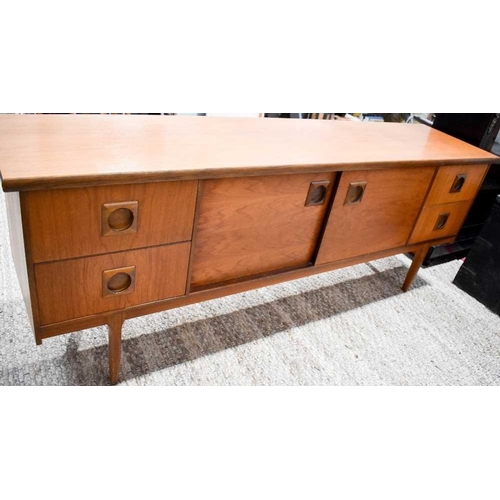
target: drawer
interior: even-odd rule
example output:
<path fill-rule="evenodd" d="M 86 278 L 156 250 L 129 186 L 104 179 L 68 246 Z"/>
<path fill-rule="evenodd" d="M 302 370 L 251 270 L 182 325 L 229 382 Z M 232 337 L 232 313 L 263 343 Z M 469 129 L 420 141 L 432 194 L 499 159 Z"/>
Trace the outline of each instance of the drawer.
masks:
<path fill-rule="evenodd" d="M 197 189 L 197 181 L 176 181 L 155 183 L 37 191 L 23 193 L 24 199 L 24 210 L 23 214 L 26 218 L 33 262 L 44 262 L 127 250 L 144 247 L 191 240 Z"/>
<path fill-rule="evenodd" d="M 477 192 L 488 169 L 488 165 L 471 165 L 467 166 L 452 166 L 440 167 L 434 181 L 426 201 L 426 206 L 431 205 L 464 201 L 473 200 Z"/>
<path fill-rule="evenodd" d="M 408 243 L 412 244 L 456 235 L 459 231 L 468 212 L 472 202 L 467 201 L 465 202 L 428 206 L 424 207 L 416 224 Z"/>
<path fill-rule="evenodd" d="M 35 264 L 35 277 L 41 325 L 45 325 L 71 319 L 105 312 L 185 294 L 190 248 L 190 242 L 98 256 L 67 260 L 60 262 Z"/>

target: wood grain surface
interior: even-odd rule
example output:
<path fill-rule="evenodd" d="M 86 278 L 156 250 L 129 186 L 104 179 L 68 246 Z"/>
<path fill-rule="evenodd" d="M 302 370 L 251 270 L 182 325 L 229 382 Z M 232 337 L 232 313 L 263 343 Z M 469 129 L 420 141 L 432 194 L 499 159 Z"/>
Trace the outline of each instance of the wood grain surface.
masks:
<path fill-rule="evenodd" d="M 473 200 L 477 192 L 488 169 L 488 166 L 477 165 L 473 166 L 459 165 L 461 166 L 447 166 L 439 168 L 430 192 L 426 200 L 426 205 L 430 205 L 463 201 L 469 200 Z M 463 185 L 459 192 L 449 192 L 455 180 L 458 175 L 466 175 Z"/>
<path fill-rule="evenodd" d="M 471 206 L 471 201 L 452 203 L 428 206 L 424 207 L 419 217 L 411 236 L 408 244 L 412 244 L 444 237 L 449 236 L 457 235 Z M 438 217 L 444 214 L 449 214 L 448 218 L 444 227 L 440 229 L 435 228 Z"/>
<path fill-rule="evenodd" d="M 402 291 L 407 292 L 414 280 L 426 256 L 431 245 L 430 244 L 426 244 L 419 247 L 414 253 L 411 265 L 404 282 L 402 286 Z"/>
<path fill-rule="evenodd" d="M 35 272 L 41 323 L 45 325 L 71 319 L 124 308 L 184 294 L 185 290 L 190 247 L 190 243 L 180 243 L 171 245 L 83 258 L 55 262 L 35 264 Z M 133 293 L 103 297 L 103 271 L 135 265 L 135 289 Z"/>
<path fill-rule="evenodd" d="M 22 192 L 25 201 L 27 229 L 30 235 L 33 262 L 50 261 L 113 252 L 182 241 L 187 241 L 191 239 L 197 188 L 197 181 L 182 181 L 116 186 L 101 186 L 85 188 Z M 126 202 L 124 201 L 138 201 L 138 218 L 136 232 L 118 232 L 112 236 L 102 234 L 102 205 L 108 203 Z"/>
<path fill-rule="evenodd" d="M 417 169 L 400 169 L 342 173 L 339 185 L 321 244 L 316 263 L 323 264 L 405 245 L 415 222 L 436 169 L 428 167 Z M 347 194 L 351 183 L 366 183 L 366 187 L 361 203 L 345 204 Z"/>
<path fill-rule="evenodd" d="M 224 179 L 203 181 L 194 241 L 191 284 L 196 287 L 275 270 L 304 265 L 312 261 L 334 183 L 335 173 L 323 173 Z M 305 206 L 311 183 L 318 181 L 330 181 L 324 203 L 320 205 Z"/>
<path fill-rule="evenodd" d="M 110 383 L 113 385 L 118 382 L 121 362 L 121 349 L 122 329 L 124 318 L 123 314 L 116 314 L 109 319 L 108 324 L 109 362 L 109 373 Z"/>
<path fill-rule="evenodd" d="M 499 161 L 498 157 L 424 125 L 316 120 L 210 117 L 79 115 L 2 115 L 0 119 L 0 169 L 4 190 L 8 191 L 101 184 L 117 184 L 178 179 L 198 179 L 314 171 L 389 168 L 400 166 L 488 163 Z"/>

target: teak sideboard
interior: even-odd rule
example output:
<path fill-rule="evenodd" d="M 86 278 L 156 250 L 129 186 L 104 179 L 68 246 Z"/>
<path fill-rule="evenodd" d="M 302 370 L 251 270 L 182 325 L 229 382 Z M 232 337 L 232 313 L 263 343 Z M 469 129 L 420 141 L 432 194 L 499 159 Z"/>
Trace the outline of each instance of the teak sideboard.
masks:
<path fill-rule="evenodd" d="M 109 325 L 110 382 L 116 383 L 119 379 L 122 323 L 127 319 L 401 253 L 415 253 L 402 289 L 408 290 L 430 245 L 454 241 L 491 162 L 498 162 L 498 157 L 423 125 L 245 118 L 77 115 L 5 115 L 0 117 L 0 169 L 6 197 L 13 258 L 37 343 L 53 336 L 100 325 Z"/>

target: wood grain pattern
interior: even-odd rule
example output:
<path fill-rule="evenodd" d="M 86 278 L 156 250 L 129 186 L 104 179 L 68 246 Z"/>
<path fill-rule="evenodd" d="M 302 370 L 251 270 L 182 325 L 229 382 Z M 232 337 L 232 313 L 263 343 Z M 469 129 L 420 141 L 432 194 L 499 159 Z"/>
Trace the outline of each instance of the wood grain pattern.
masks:
<path fill-rule="evenodd" d="M 123 295 L 135 292 L 135 274 L 136 270 L 135 266 L 126 266 L 128 267 L 117 268 L 104 270 L 102 274 L 102 297 L 115 296 L 115 294 Z"/>
<path fill-rule="evenodd" d="M 159 312 L 200 302 L 210 300 L 267 286 L 273 285 L 322 273 L 397 254 L 417 251 L 423 245 L 419 244 L 390 249 L 345 260 L 283 272 L 273 273 L 256 278 L 244 279 L 229 285 L 225 284 L 202 291 L 197 291 L 185 296 L 130 307 L 122 311 L 126 319 Z M 41 329 L 43 338 L 48 338 L 53 336 L 106 324 L 109 320 L 109 313 L 104 313 L 44 326 Z M 444 238 L 433 243 L 437 244 L 452 243 L 454 238 Z"/>
<path fill-rule="evenodd" d="M 474 163 L 489 163 L 499 161 L 498 157 L 424 125 L 313 120 L 209 117 L 75 115 L 0 115 L 0 165 L 4 191 L 143 182 L 180 179 L 198 179 L 300 172 L 385 168 Z"/>
<path fill-rule="evenodd" d="M 121 362 L 121 348 L 122 328 L 124 320 L 124 314 L 115 314 L 109 319 L 108 324 L 109 362 L 109 374 L 110 382 L 113 386 L 118 382 Z"/>
<path fill-rule="evenodd" d="M 70 260 L 47 263 L 35 264 L 35 272 L 41 323 L 44 325 L 81 317 L 97 313 L 123 309 L 130 306 L 183 295 L 185 290 L 190 247 L 190 243 L 180 243 L 171 245 Z M 135 289 L 133 293 L 103 297 L 102 292 L 103 271 L 122 267 L 135 266 Z"/>
<path fill-rule="evenodd" d="M 204 181 L 203 185 L 195 234 L 191 284 L 195 287 L 275 270 L 304 265 L 311 262 L 323 222 L 335 173 L 321 174 L 306 174 L 229 179 Z M 323 205 L 305 206 L 311 182 L 330 181 Z"/>
<path fill-rule="evenodd" d="M 402 289 L 408 289 L 430 245 L 452 241 L 460 228 L 489 165 L 500 158 L 425 126 L 304 120 L 130 116 L 0 116 L 0 166 L 4 191 L 27 191 L 7 197 L 14 260 L 27 306 L 32 311 L 36 340 L 104 323 L 109 326 L 109 354 L 111 383 L 119 379 L 122 323 L 125 319 L 306 276 L 403 252 L 417 252 Z M 460 173 L 467 176 L 461 191 L 450 194 L 451 184 Z M 324 188 L 311 182 L 329 182 L 325 202 L 321 204 Z M 335 188 L 338 192 L 332 206 L 330 197 Z M 352 192 L 345 203 L 349 184 Z M 441 216 L 443 229 L 436 228 Z M 339 182 L 335 172 L 343 171 Z"/>
<path fill-rule="evenodd" d="M 418 248 L 414 253 L 413 259 L 411 265 L 404 282 L 401 289 L 405 292 L 409 289 L 415 278 L 428 252 L 430 245 L 426 244 Z"/>
<path fill-rule="evenodd" d="M 339 185 L 325 231 L 321 243 L 316 263 L 322 264 L 405 245 L 415 222 L 434 173 L 434 168 L 425 167 L 420 169 L 407 170 L 401 169 L 343 173 Z M 345 204 L 346 197 L 352 183 L 367 182 L 361 203 Z"/>
<path fill-rule="evenodd" d="M 483 165 L 467 166 L 461 165 L 459 166 L 448 166 L 439 168 L 431 189 L 426 201 L 426 205 L 430 205 L 473 200 L 477 192 L 481 185 L 482 181 L 488 170 L 488 165 Z M 465 174 L 466 176 L 463 186 L 459 192 L 450 193 L 450 190 L 457 175 Z"/>
<path fill-rule="evenodd" d="M 471 201 L 452 203 L 428 206 L 424 207 L 420 215 L 408 243 L 412 244 L 458 234 L 459 231 L 471 206 Z M 445 225 L 442 229 L 436 229 L 435 226 L 439 216 L 450 213 Z"/>
<path fill-rule="evenodd" d="M 180 181 L 159 183 L 116 186 L 103 186 L 88 188 L 35 191 L 24 193 L 26 201 L 27 225 L 31 240 L 33 261 L 38 262 L 51 261 L 112 252 L 189 240 L 191 239 L 197 186 L 197 181 Z M 137 232 L 124 232 L 109 236 L 102 234 L 102 204 L 123 202 L 132 200 L 139 202 Z"/>
<path fill-rule="evenodd" d="M 127 233 L 137 233 L 138 219 L 138 211 L 139 205 L 138 201 L 134 201 L 130 202 L 104 203 L 101 207 L 101 236 L 120 236 Z"/>

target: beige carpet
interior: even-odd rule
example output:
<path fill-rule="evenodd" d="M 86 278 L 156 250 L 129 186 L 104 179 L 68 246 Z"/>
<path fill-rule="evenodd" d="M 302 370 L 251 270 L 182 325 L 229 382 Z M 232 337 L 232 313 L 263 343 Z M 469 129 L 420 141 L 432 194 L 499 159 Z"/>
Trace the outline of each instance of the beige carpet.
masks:
<path fill-rule="evenodd" d="M 410 262 L 405 256 L 397 256 L 309 278 L 132 320 L 125 322 L 121 384 L 128 385 L 500 385 L 500 318 L 451 284 L 460 264 L 456 262 L 421 271 L 412 289 L 406 295 L 399 290 Z M 37 347 L 31 332 L 11 258 L 6 223 L 4 196 L 0 195 L 0 385 L 107 385 L 107 336 L 105 328 L 95 328 L 49 339 Z"/>

